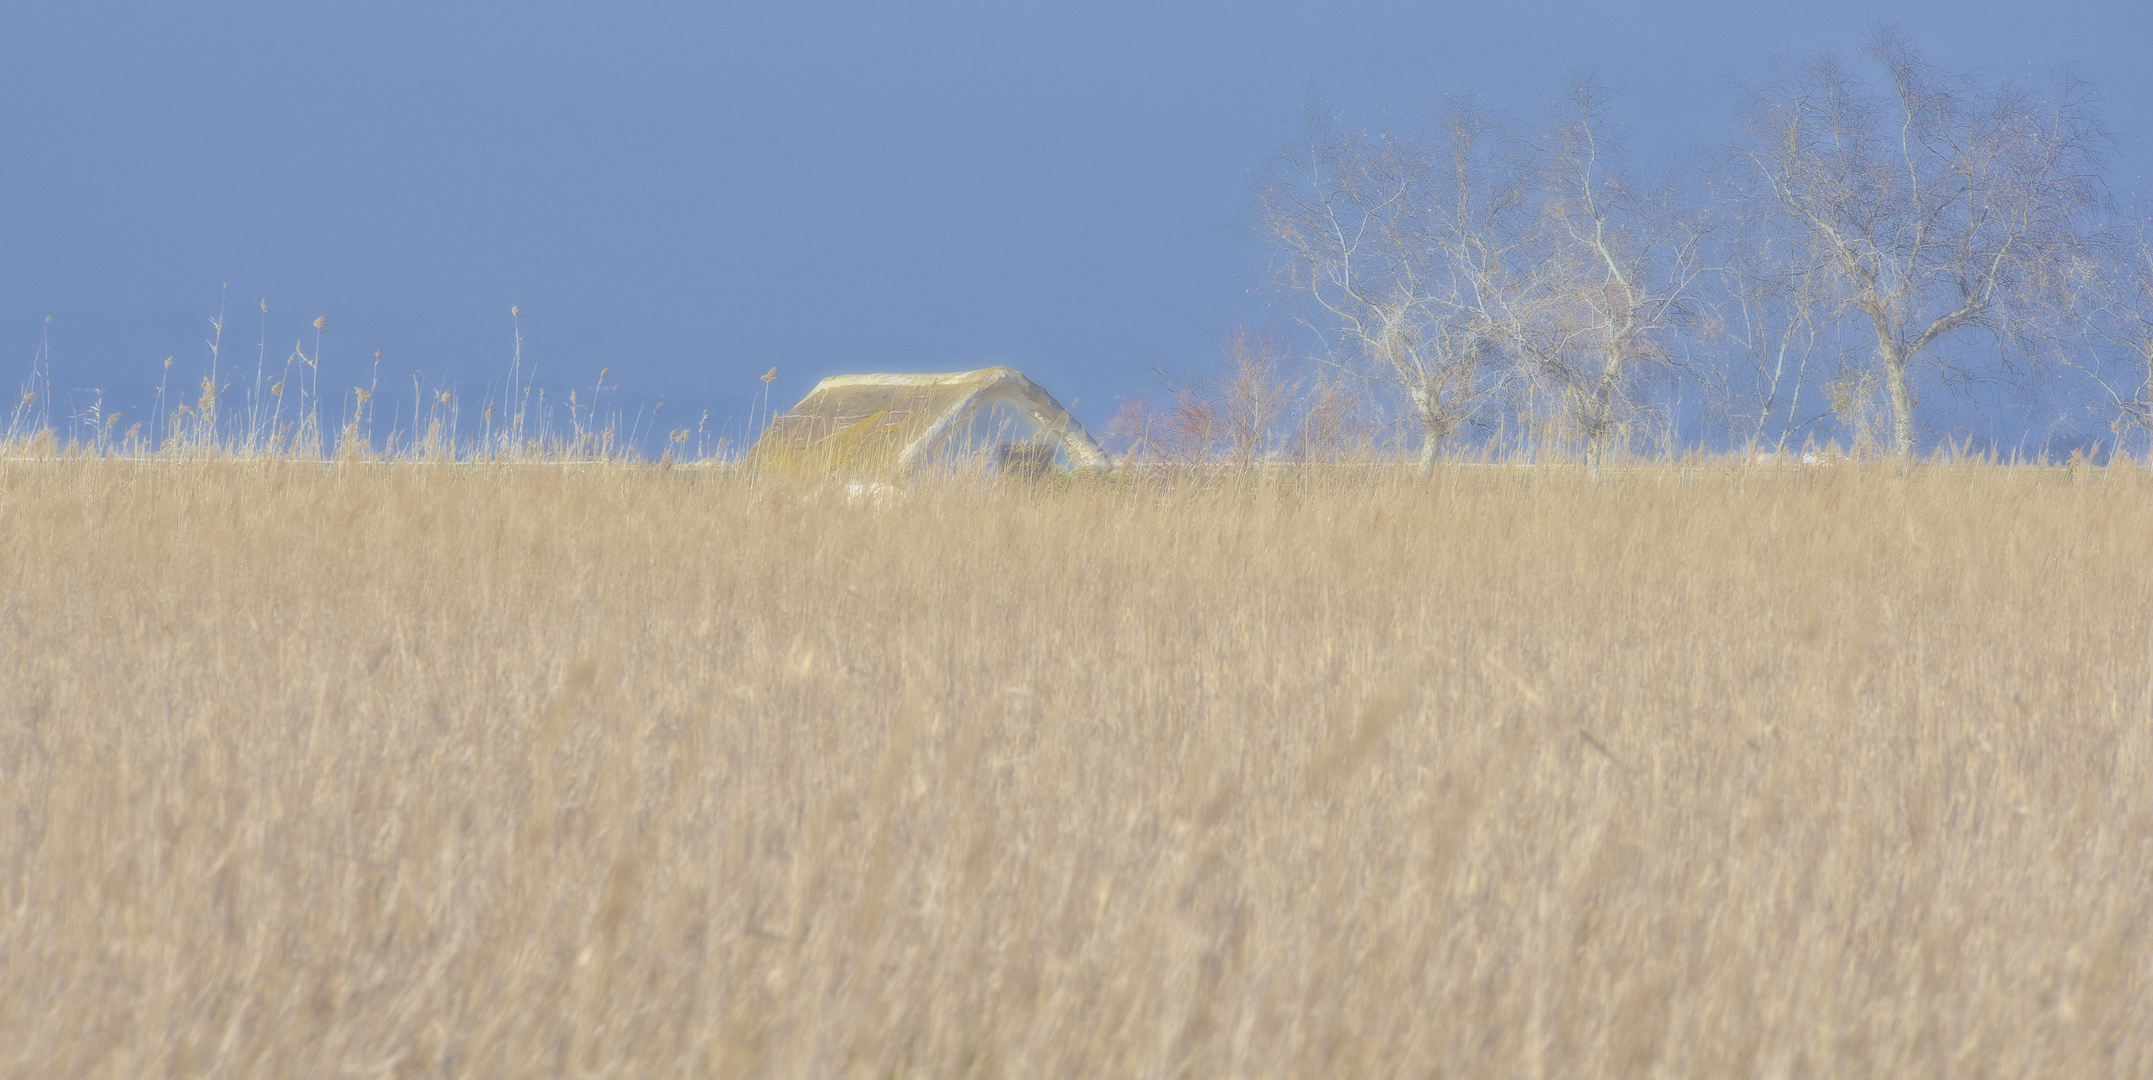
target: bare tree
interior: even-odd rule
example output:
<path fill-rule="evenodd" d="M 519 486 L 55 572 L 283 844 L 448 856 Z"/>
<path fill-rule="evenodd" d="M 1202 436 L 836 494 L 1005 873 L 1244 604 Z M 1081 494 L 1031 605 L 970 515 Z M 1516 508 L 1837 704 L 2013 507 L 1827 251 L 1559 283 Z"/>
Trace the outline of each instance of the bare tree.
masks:
<path fill-rule="evenodd" d="M 1615 438 L 1634 382 L 1654 370 L 1671 369 L 1678 361 L 1672 343 L 1690 324 L 1706 222 L 1671 186 L 1644 190 L 1623 174 L 1609 128 L 1610 91 L 1587 78 L 1572 83 L 1558 105 L 1554 123 L 1541 139 L 1537 175 L 1543 217 L 1536 244 L 1521 249 L 1526 256 L 1502 288 L 1489 281 L 1483 290 L 1502 310 L 1497 322 L 1503 343 L 1529 376 L 1556 389 L 1573 432 L 1585 442 L 1588 468 L 1596 477 Z"/>
<path fill-rule="evenodd" d="M 2141 218 L 2136 222 L 2134 242 L 2127 250 L 2122 264 L 2125 271 L 2113 279 L 2117 285 L 2111 333 L 2134 363 L 2132 395 L 2119 403 L 2119 425 L 2126 422 L 2148 433 L 2148 454 L 2153 456 L 2153 229 Z"/>
<path fill-rule="evenodd" d="M 2109 252 L 2116 257 L 2105 265 L 2105 272 L 2090 275 L 2079 310 L 2087 332 L 2065 360 L 2095 384 L 2106 399 L 2100 408 L 2122 446 L 2133 432 L 2146 436 L 2146 453 L 2153 457 L 2153 223 L 2141 217 L 2131 220 L 2120 240 Z"/>
<path fill-rule="evenodd" d="M 1706 392 L 1712 415 L 1737 444 L 1784 451 L 1790 442 L 1824 429 L 1836 411 L 1823 385 L 1844 365 L 1840 341 L 1815 279 L 1821 271 L 1809 258 L 1804 238 L 1774 217 L 1738 216 L 1721 223 L 1707 261 L 1711 266 L 1698 337 L 1715 345 L 1719 362 L 1696 366 L 1690 371 Z"/>
<path fill-rule="evenodd" d="M 1916 364 L 1945 365 L 1944 342 L 1984 330 L 1999 347 L 1996 357 L 2008 364 L 2015 345 L 2054 340 L 2058 314 L 2067 306 L 2067 279 L 2093 239 L 2105 140 L 2090 87 L 2066 77 L 2045 95 L 1935 68 L 1896 30 L 1884 29 L 1864 51 L 1882 72 L 1880 80 L 1864 80 L 1832 55 L 1820 56 L 1751 95 L 1746 139 L 1732 155 L 1752 207 L 1790 221 L 1806 239 L 1818 269 L 1814 285 L 1830 303 L 1866 322 L 1891 412 L 1895 453 L 1913 452 L 1917 400 L 1911 377 Z"/>
<path fill-rule="evenodd" d="M 1520 220 L 1521 190 L 1490 153 L 1493 125 L 1488 113 L 1470 100 L 1456 100 L 1437 114 L 1434 140 L 1343 132 L 1312 105 L 1303 142 L 1289 149 L 1265 176 L 1258 193 L 1260 228 L 1282 254 L 1285 280 L 1311 300 L 1337 366 L 1394 384 L 1410 403 L 1421 426 L 1421 466 L 1429 469 L 1447 444 L 1471 421 L 1502 379 L 1499 335 L 1487 295 L 1526 230 Z"/>

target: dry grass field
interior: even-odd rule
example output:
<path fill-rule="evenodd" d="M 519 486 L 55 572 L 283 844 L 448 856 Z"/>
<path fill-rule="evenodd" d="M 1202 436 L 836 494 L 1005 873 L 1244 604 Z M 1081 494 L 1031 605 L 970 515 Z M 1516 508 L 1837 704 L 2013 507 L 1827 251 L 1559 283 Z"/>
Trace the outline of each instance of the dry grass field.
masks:
<path fill-rule="evenodd" d="M 1665 467 L 1589 481 L 1566 471 L 1468 468 L 1312 482 L 918 486 L 880 501 L 690 468 L 144 461 L 87 458 L 0 466 L 0 1077 L 1558 1077 L 2149 1076 L 2153 1061 L 2153 476 L 2141 469 Z"/>

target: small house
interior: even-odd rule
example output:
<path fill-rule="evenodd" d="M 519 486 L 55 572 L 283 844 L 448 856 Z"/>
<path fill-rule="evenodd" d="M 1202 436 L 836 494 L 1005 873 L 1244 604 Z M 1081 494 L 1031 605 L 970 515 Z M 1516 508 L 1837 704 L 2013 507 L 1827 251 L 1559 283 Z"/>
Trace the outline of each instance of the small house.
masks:
<path fill-rule="evenodd" d="M 980 462 L 1002 471 L 1033 473 L 1054 469 L 1107 468 L 1109 459 L 1080 423 L 1045 390 L 1011 368 L 998 366 L 975 371 L 940 374 L 880 374 L 835 376 L 822 380 L 796 407 L 772 421 L 747 456 L 749 466 L 855 477 L 903 477 L 925 468 L 952 468 Z"/>

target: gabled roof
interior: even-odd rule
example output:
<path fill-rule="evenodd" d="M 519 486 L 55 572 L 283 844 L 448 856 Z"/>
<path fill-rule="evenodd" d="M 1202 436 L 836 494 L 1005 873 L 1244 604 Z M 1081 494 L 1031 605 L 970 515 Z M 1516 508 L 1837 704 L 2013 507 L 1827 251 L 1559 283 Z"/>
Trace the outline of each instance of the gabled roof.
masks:
<path fill-rule="evenodd" d="M 855 475 L 903 475 L 934 455 L 959 449 L 951 438 L 1001 405 L 1036 424 L 1035 440 L 1057 446 L 1075 467 L 1108 467 L 1108 458 L 1074 417 L 1043 389 L 1012 368 L 998 366 L 969 372 L 938 374 L 883 374 L 836 376 L 822 380 L 796 407 L 772 421 L 748 455 L 749 464 Z"/>

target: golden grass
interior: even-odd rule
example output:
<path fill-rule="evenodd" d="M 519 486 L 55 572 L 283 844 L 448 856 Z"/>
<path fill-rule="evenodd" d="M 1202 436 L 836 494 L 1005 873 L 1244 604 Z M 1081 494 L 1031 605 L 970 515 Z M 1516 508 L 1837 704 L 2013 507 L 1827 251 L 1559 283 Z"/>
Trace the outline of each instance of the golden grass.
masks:
<path fill-rule="evenodd" d="M 2153 1061 L 2153 476 L 1978 467 L 1638 470 L 1595 485 L 1567 472 L 1473 468 L 1255 489 L 1150 482 L 1054 490 L 924 486 L 883 501 L 690 469 L 76 460 L 0 469 L 0 1075 L 77 1076 L 2146 1076 Z"/>

